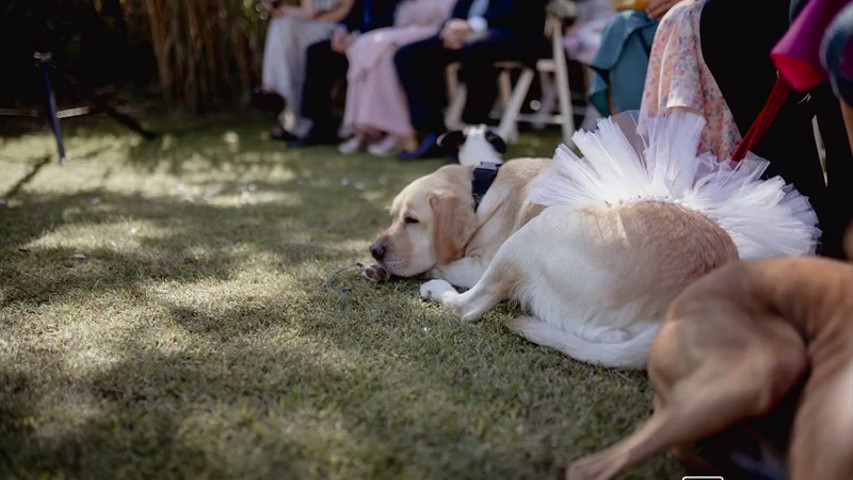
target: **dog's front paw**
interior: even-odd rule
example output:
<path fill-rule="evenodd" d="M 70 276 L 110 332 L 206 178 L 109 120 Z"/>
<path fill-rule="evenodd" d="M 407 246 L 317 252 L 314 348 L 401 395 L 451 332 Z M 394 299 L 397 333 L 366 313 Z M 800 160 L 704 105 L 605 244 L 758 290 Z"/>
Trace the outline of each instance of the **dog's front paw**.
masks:
<path fill-rule="evenodd" d="M 437 301 L 441 298 L 442 294 L 449 291 L 453 291 L 451 284 L 444 280 L 439 279 L 436 279 L 423 283 L 420 288 L 420 298 Z"/>

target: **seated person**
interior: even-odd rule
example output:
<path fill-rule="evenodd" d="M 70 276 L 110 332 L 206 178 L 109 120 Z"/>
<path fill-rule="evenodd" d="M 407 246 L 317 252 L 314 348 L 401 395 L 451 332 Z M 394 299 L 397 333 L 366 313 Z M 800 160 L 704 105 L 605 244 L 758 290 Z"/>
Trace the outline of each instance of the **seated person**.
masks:
<path fill-rule="evenodd" d="M 440 151 L 436 145 L 437 136 L 446 130 L 442 113 L 445 102 L 445 66 L 454 61 L 462 64 L 461 76 L 467 87 L 467 98 L 462 121 L 471 124 L 485 123 L 497 93 L 497 71 L 493 65 L 495 61 L 514 60 L 534 61 L 545 49 L 544 27 L 545 9 L 543 0 L 457 0 L 452 17 L 443 27 L 438 35 L 400 48 L 394 58 L 400 80 L 407 97 L 412 122 L 415 127 L 427 132 L 417 151 L 400 153 L 401 159 L 416 159 L 440 156 Z"/>
<path fill-rule="evenodd" d="M 590 102 L 600 114 L 607 116 L 626 111 L 639 109 L 641 104 L 645 76 L 648 66 L 650 50 L 657 26 L 657 21 L 647 16 L 647 12 L 632 9 L 620 12 L 609 19 L 602 32 L 600 46 L 589 62 L 592 74 L 589 96 Z"/>
<path fill-rule="evenodd" d="M 699 149 L 721 158 L 730 158 L 764 106 L 778 77 L 770 56 L 771 50 L 789 27 L 789 3 L 772 0 L 683 0 L 671 8 L 662 18 L 652 45 L 640 116 L 657 116 L 671 109 L 688 109 L 703 116 L 708 123 L 702 133 Z M 839 106 L 828 86 L 814 88 L 808 98 L 802 93 L 790 93 L 766 133 L 753 149 L 753 153 L 770 161 L 767 176 L 779 175 L 808 197 L 819 218 L 823 234 L 821 253 L 832 256 L 841 255 L 842 225 L 850 220 L 843 201 L 833 200 L 828 191 L 812 130 L 812 119 L 815 114 L 826 146 L 827 177 L 830 185 L 838 185 L 841 191 L 852 192 L 844 171 L 853 161 L 845 134 Z"/>
<path fill-rule="evenodd" d="M 355 40 L 357 36 L 375 29 L 393 25 L 394 12 L 399 0 L 356 0 L 347 17 L 336 28 L 329 39 L 318 42 L 308 47 L 305 74 L 305 86 L 302 93 L 302 115 L 312 122 L 311 129 L 290 145 L 296 146 L 326 144 L 338 143 L 337 126 L 334 121 L 331 93 L 335 85 L 347 73 L 348 63 L 345 53 L 347 49 Z"/>
<path fill-rule="evenodd" d="M 699 33 L 701 15 L 707 0 L 683 0 L 667 10 L 657 28 L 648 61 L 647 77 L 643 91 L 641 113 L 648 116 L 659 116 L 671 109 L 685 109 L 702 116 L 708 122 L 700 140 L 699 151 L 712 153 L 719 159 L 730 158 L 740 143 L 741 135 L 720 89 L 703 57 Z"/>
<path fill-rule="evenodd" d="M 615 14 L 613 0 L 586 0 L 576 4 L 577 14 L 576 18 L 570 27 L 565 31 L 564 42 L 568 57 L 587 66 L 600 47 L 603 31 L 609 20 Z"/>
<path fill-rule="evenodd" d="M 270 6 L 270 12 L 273 17 L 269 24 L 263 58 L 262 87 L 255 95 L 255 103 L 276 104 L 275 111 L 281 111 L 281 99 L 284 99 L 284 110 L 280 117 L 280 124 L 273 128 L 272 137 L 277 138 L 287 138 L 287 131 L 297 136 L 306 133 L 308 125 L 300 116 L 300 108 L 305 66 L 305 53 L 308 46 L 330 37 L 340 21 L 348 14 L 355 0 L 302 0 L 300 7 L 286 5 L 275 7 Z M 276 99 L 270 97 L 281 97 Z"/>
<path fill-rule="evenodd" d="M 382 156 L 392 154 L 402 149 L 414 149 L 415 140 L 405 96 L 399 81 L 393 60 L 394 55 L 399 47 L 435 35 L 449 17 L 455 0 L 407 0 L 400 5 L 396 12 L 394 26 L 375 30 L 358 38 L 347 50 L 347 58 L 349 62 L 348 83 L 344 127 L 353 133 L 353 137 L 338 148 L 343 153 L 349 153 L 365 148 L 372 154 Z"/>

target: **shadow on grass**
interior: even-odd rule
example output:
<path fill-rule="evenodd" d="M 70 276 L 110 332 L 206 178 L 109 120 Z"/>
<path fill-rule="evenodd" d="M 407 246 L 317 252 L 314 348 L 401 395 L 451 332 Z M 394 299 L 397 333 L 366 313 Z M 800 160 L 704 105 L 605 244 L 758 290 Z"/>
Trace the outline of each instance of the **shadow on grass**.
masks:
<path fill-rule="evenodd" d="M 274 201 L 254 204 L 221 205 L 209 203 L 203 198 L 190 202 L 179 197 L 144 197 L 138 194 L 124 195 L 98 190 L 68 195 L 26 195 L 22 206 L 0 210 L 0 250 L 4 258 L 0 263 L 0 274 L 5 292 L 0 307 L 15 302 L 40 302 L 75 290 L 112 289 L 133 289 L 138 282 L 171 280 L 190 283 L 207 278 L 225 280 L 238 272 L 245 261 L 260 255 L 272 258 L 280 268 L 293 268 L 311 261 L 341 262 L 358 254 L 346 243 L 353 240 L 353 224 L 365 219 L 362 237 L 365 245 L 386 214 L 377 204 L 365 201 L 357 205 L 359 219 L 353 218 L 351 211 L 326 209 L 321 205 L 306 210 L 305 201 L 333 201 L 336 193 L 323 193 L 330 187 L 314 186 L 307 192 L 293 181 L 280 184 L 257 182 L 253 195 L 285 192 L 297 199 L 286 203 Z M 218 188 L 233 194 L 239 182 L 224 182 Z M 92 205 L 92 198 L 100 199 L 98 205 Z M 75 259 L 81 253 L 85 258 Z"/>
<path fill-rule="evenodd" d="M 147 399 L 141 396 L 128 400 L 121 393 L 94 385 L 86 393 L 98 397 L 98 414 L 80 412 L 72 427 L 48 434 L 37 434 L 35 424 L 38 420 L 40 397 L 46 394 L 31 386 L 27 374 L 1 366 L 0 371 L 0 392 L 4 397 L 0 414 L 0 475 L 4 478 L 145 478 L 181 477 L 181 472 L 205 470 L 198 467 L 205 463 L 203 451 L 175 441 L 179 434 L 181 419 L 169 407 L 153 402 L 148 403 L 141 409 L 123 409 L 121 416 L 116 413 L 128 402 L 140 405 Z M 141 435 L 124 436 L 116 435 L 123 430 L 144 431 Z M 145 458 L 146 462 L 134 462 L 134 458 Z M 68 388 L 67 380 L 62 388 Z"/>
<path fill-rule="evenodd" d="M 407 281 L 355 292 L 350 302 L 319 292 L 299 301 L 313 313 L 294 318 L 292 300 L 280 298 L 255 309 L 248 297 L 223 311 L 147 298 L 168 312 L 157 323 L 174 323 L 191 337 L 175 351 L 164 351 L 147 344 L 145 329 L 122 346 L 119 361 L 81 378 L 63 379 L 58 386 L 67 396 L 92 398 L 96 411 L 62 432 L 47 436 L 20 426 L 44 413 L 30 384 L 38 383 L 41 389 L 58 388 L 43 379 L 29 381 L 28 374 L 0 372 L 4 393 L 0 469 L 22 479 L 41 475 L 88 478 L 193 477 L 244 478 L 330 478 L 340 476 L 359 478 L 554 478 L 568 460 L 614 440 L 645 413 L 648 390 L 641 374 L 617 374 L 575 362 L 551 350 L 536 347 L 504 331 L 494 316 L 515 313 L 506 306 L 479 325 L 463 324 L 411 298 L 417 281 Z M 39 354 L 38 364 L 55 362 L 48 356 Z"/>
<path fill-rule="evenodd" d="M 69 430 L 50 435 L 35 435 L 31 428 L 4 428 L 0 446 L 5 453 L 0 468 L 15 477 L 59 476 L 77 478 L 178 478 L 197 477 L 242 478 L 328 478 L 348 474 L 358 478 L 464 478 L 520 478 L 536 471 L 552 476 L 556 471 L 552 458 L 537 445 L 500 443 L 501 429 L 517 428 L 528 406 L 513 407 L 514 402 L 530 402 L 521 389 L 509 396 L 499 390 L 485 396 L 497 405 L 483 405 L 465 399 L 480 398 L 489 385 L 487 379 L 478 379 L 473 387 L 464 376 L 451 384 L 420 358 L 384 369 L 353 369 L 315 358 L 317 352 L 288 347 L 246 350 L 243 356 L 207 365 L 188 352 L 166 353 L 126 346 L 122 361 L 84 381 L 77 389 L 94 398 L 98 408 Z M 21 398 L 19 410 L 7 413 L 14 423 L 37 415 L 27 409 L 26 377 L 16 376 L 6 392 Z M 494 412 L 496 406 L 503 408 L 508 421 L 483 417 L 483 409 Z M 217 324 L 229 324 L 244 314 L 236 310 L 218 319 Z"/>

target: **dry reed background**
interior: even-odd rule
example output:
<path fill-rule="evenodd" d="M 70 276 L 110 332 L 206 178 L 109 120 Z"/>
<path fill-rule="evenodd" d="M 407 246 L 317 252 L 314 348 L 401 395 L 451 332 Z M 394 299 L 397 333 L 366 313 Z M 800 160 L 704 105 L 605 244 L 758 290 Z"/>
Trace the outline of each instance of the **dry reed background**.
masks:
<path fill-rule="evenodd" d="M 186 106 L 195 111 L 203 111 L 214 105 L 247 100 L 251 87 L 259 83 L 268 14 L 259 0 L 0 0 L 0 36 L 4 41 L 0 48 L 0 61 L 20 78 L 0 80 L 0 85 L 11 95 L 2 95 L 6 103 L 16 103 L 26 96 L 20 92 L 33 88 L 32 53 L 35 45 L 44 44 L 53 51 L 58 64 L 99 86 L 115 85 L 121 88 L 131 84 L 161 97 L 167 108 Z M 34 97 L 38 98 L 42 92 L 36 89 Z"/>
<path fill-rule="evenodd" d="M 196 110 L 205 103 L 222 98 L 231 98 L 236 94 L 245 94 L 257 80 L 261 65 L 264 37 L 266 13 L 256 0 L 124 0 L 122 6 L 128 17 L 136 15 L 135 8 L 143 11 L 152 49 L 156 58 L 160 90 L 167 107 L 183 102 Z"/>

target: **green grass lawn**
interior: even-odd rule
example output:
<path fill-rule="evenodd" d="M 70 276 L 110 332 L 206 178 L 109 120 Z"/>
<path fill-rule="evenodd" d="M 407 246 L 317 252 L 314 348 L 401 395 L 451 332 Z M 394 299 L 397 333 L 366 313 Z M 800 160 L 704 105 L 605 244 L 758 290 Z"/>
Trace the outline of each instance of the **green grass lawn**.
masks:
<path fill-rule="evenodd" d="M 437 306 L 417 299 L 417 280 L 373 286 L 349 271 L 336 278 L 334 287 L 352 289 L 345 296 L 325 289 L 327 278 L 339 268 L 370 258 L 365 248 L 387 221 L 387 205 L 405 183 L 438 167 L 442 161 L 409 164 L 362 155 L 342 156 L 333 148 L 290 150 L 263 137 L 270 119 L 241 114 L 197 120 L 147 119 L 146 124 L 168 134 L 149 143 L 101 118 L 65 122 L 70 164 L 59 166 L 50 132 L 7 131 L 0 141 L 0 387 L 0 478 L 436 478 L 557 478 L 570 460 L 615 442 L 649 414 L 652 393 L 644 374 L 620 372 L 585 365 L 511 334 L 502 323 L 518 313 L 515 305 L 504 304 L 478 324 L 465 324 Z M 508 156 L 550 155 L 559 140 L 555 132 L 527 134 Z M 629 473 L 626 478 L 677 479 L 682 473 L 676 462 L 661 455 Z"/>

